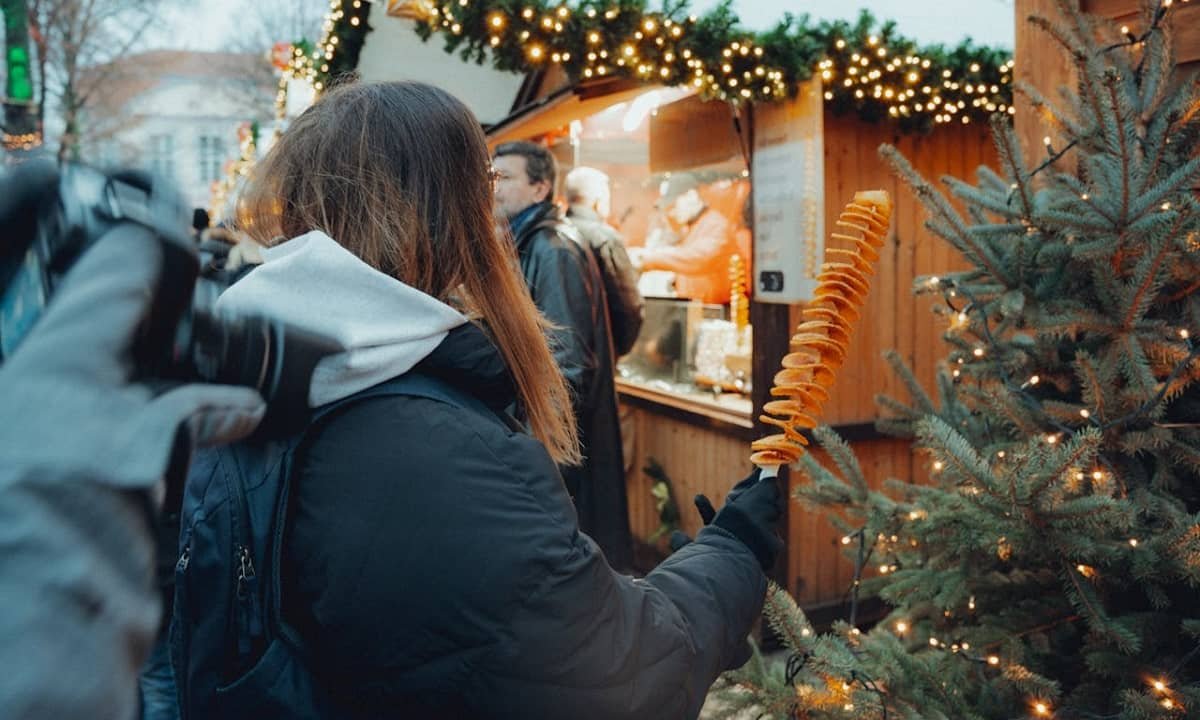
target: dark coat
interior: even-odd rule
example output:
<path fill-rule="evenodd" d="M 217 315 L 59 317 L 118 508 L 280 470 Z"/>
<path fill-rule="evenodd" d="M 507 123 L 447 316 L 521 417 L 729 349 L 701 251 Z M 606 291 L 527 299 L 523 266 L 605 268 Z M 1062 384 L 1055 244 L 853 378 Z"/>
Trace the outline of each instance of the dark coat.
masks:
<path fill-rule="evenodd" d="M 571 388 L 585 459 L 581 466 L 561 468 L 563 478 L 577 506 L 581 529 L 596 540 L 614 567 L 627 570 L 632 564 L 632 541 L 629 526 L 624 468 L 614 380 L 614 356 L 603 285 L 596 262 L 575 228 L 565 223 L 558 208 L 547 201 L 514 231 L 520 266 L 536 306 L 559 329 L 551 343 L 555 358 Z"/>
<path fill-rule="evenodd" d="M 597 260 L 604 283 L 615 354 L 619 357 L 628 353 L 634 347 L 644 321 L 644 300 L 638 288 L 639 274 L 633 267 L 621 235 L 592 209 L 584 206 L 572 205 L 568 210 L 566 217 L 576 227 Z"/>
<path fill-rule="evenodd" d="M 542 445 L 520 430 L 501 410 L 513 401 L 512 383 L 496 350 L 476 326 L 458 328 L 417 369 L 475 395 L 493 410 L 463 408 L 416 397 L 382 397 L 354 403 L 315 430 L 293 476 L 293 509 L 284 545 L 284 614 L 312 650 L 311 670 L 342 706 L 338 717 L 379 718 L 695 718 L 711 683 L 721 671 L 745 659 L 745 638 L 762 605 L 766 581 L 752 552 L 724 530 L 710 526 L 641 581 L 613 572 L 592 540 L 581 533 L 557 469 Z"/>

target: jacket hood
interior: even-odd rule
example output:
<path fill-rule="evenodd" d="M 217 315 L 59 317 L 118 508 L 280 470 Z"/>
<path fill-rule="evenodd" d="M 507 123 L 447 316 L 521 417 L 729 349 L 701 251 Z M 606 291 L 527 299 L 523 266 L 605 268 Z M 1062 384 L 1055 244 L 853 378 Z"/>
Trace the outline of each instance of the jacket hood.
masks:
<path fill-rule="evenodd" d="M 311 408 L 333 402 L 407 372 L 434 351 L 445 340 L 450 330 L 466 323 L 467 318 L 452 307 L 369 266 L 325 234 L 316 230 L 263 251 L 264 263 L 223 293 L 216 304 L 221 313 L 263 315 L 333 338 L 345 350 L 322 360 L 315 370 L 308 394 Z"/>

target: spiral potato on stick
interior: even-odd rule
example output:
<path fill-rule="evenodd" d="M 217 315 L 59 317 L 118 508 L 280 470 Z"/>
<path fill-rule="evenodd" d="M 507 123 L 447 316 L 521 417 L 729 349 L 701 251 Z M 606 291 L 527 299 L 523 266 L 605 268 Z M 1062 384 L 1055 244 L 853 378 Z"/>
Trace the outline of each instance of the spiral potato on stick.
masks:
<path fill-rule="evenodd" d="M 801 313 L 803 318 L 790 342 L 789 353 L 781 360 L 781 370 L 775 375 L 770 394 L 774 399 L 764 405 L 760 421 L 777 427 L 781 432 L 753 441 L 751 461 L 765 470 L 794 462 L 804 453 L 808 442 L 802 431 L 817 427 L 820 413 L 846 355 L 854 324 L 858 321 L 869 291 L 871 278 L 888 230 L 892 209 L 891 199 L 884 190 L 858 192 L 836 221 L 837 230 L 830 235 L 835 246 L 826 248 L 826 261 L 821 267 L 813 300 Z"/>

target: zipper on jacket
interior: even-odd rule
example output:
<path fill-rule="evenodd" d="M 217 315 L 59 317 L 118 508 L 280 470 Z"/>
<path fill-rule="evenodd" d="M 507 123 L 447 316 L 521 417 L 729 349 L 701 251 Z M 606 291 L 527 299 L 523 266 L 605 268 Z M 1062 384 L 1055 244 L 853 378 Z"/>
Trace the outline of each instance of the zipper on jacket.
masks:
<path fill-rule="evenodd" d="M 236 591 L 239 602 L 238 625 L 239 629 L 237 641 L 239 655 L 245 657 L 252 652 L 252 639 L 262 634 L 261 620 L 258 615 L 257 588 L 257 577 L 249 547 L 238 545 L 236 561 L 238 568 Z"/>
<path fill-rule="evenodd" d="M 190 674 L 190 628 L 187 623 L 189 598 L 187 592 L 187 569 L 190 562 L 190 536 L 185 543 L 175 567 L 175 583 L 173 613 L 168 632 L 168 648 L 179 706 L 179 717 L 183 720 L 189 718 L 189 694 L 190 690 L 188 681 Z"/>

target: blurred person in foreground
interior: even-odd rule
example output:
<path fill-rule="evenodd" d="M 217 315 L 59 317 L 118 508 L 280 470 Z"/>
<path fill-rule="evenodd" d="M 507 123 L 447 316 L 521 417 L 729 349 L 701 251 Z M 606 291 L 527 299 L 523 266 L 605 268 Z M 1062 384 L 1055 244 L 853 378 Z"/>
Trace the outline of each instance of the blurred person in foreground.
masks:
<path fill-rule="evenodd" d="M 309 673 L 335 703 L 330 717 L 473 717 L 696 718 L 708 688 L 720 672 L 746 661 L 746 635 L 761 609 L 769 569 L 782 544 L 776 534 L 782 500 L 775 480 L 744 479 L 698 536 L 640 581 L 614 571 L 592 539 L 582 532 L 557 466 L 578 463 L 580 450 L 568 385 L 547 344 L 547 329 L 522 280 L 516 247 L 495 232 L 489 152 L 478 121 L 460 101 L 432 86 L 408 82 L 336 86 L 299 117 L 255 169 L 246 203 L 265 262 L 223 294 L 219 304 L 233 311 L 251 307 L 337 338 L 347 350 L 319 364 L 308 397 L 313 407 L 338 401 L 406 373 L 423 373 L 461 403 L 413 396 L 372 397 L 346 406 L 309 432 L 306 449 L 295 458 L 282 556 L 282 615 L 305 647 Z M 529 431 L 504 412 L 515 404 L 524 411 Z M 549 254 L 560 263 L 576 262 L 562 250 Z"/>
<path fill-rule="evenodd" d="M 162 245 L 148 229 L 123 224 L 99 239 L 74 265 L 35 328 L 0 369 L 0 663 L 0 716 L 7 719 L 129 719 L 138 709 L 137 675 L 159 628 L 160 598 L 153 581 L 154 526 L 166 476 L 179 482 L 191 448 L 235 440 L 253 431 L 266 409 L 258 393 L 248 388 L 193 384 L 169 388 L 134 377 L 133 349 L 144 321 L 153 309 L 162 263 Z"/>

